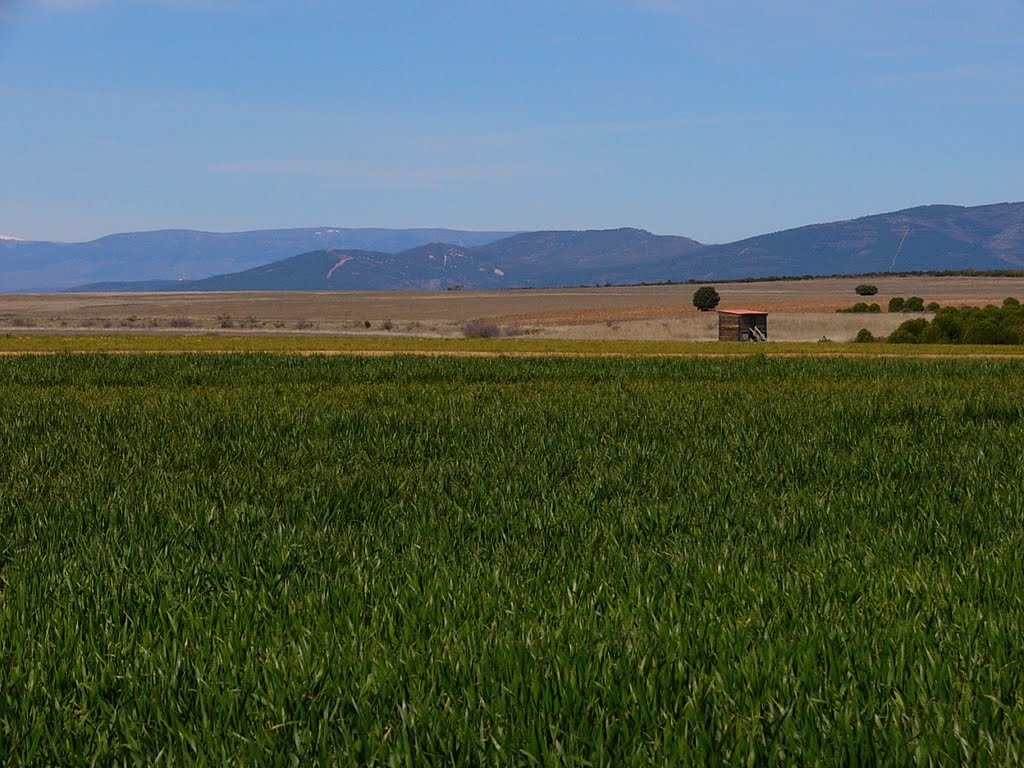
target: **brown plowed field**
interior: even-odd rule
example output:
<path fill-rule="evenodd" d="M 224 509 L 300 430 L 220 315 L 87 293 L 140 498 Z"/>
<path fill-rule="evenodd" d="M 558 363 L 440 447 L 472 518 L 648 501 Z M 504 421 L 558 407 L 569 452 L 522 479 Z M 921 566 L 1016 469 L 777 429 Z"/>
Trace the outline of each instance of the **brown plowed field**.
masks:
<path fill-rule="evenodd" d="M 460 336 L 468 320 L 495 322 L 506 330 L 551 338 L 712 339 L 716 336 L 716 315 L 695 311 L 691 302 L 695 284 L 680 285 L 499 291 L 399 292 L 277 292 L 105 294 L 0 294 L 0 331 L 185 332 L 223 329 L 261 333 L 321 333 L 355 335 Z M 888 333 L 909 315 L 869 314 L 838 314 L 834 311 L 862 300 L 879 303 L 884 310 L 892 296 L 916 296 L 945 305 L 1000 303 L 1005 296 L 1024 298 L 1024 278 L 966 277 L 879 277 L 720 284 L 721 308 L 750 308 L 769 312 L 769 338 L 782 341 L 848 340 L 863 326 L 877 335 Z M 855 285 L 868 281 L 880 287 L 877 295 L 866 299 L 855 295 Z"/>

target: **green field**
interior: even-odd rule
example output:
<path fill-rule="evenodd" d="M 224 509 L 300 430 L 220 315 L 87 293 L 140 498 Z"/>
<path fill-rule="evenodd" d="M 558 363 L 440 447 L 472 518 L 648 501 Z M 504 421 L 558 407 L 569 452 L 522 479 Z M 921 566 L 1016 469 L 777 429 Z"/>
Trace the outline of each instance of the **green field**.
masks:
<path fill-rule="evenodd" d="M 722 359 L 366 357 L 251 354 L 59 355 L 0 358 L 0 765 L 209 764 L 838 764 L 1019 763 L 1024 752 L 1024 360 L 726 358 Z"/>
<path fill-rule="evenodd" d="M 725 357 L 769 356 L 944 357 L 1024 358 L 1024 345 L 908 344 L 817 342 L 790 342 L 763 344 L 697 341 L 605 340 L 557 339 L 523 337 L 501 338 L 441 338 L 385 336 L 304 335 L 177 333 L 67 334 L 0 334 L 0 354 L 115 353 L 249 352 L 351 354 L 430 354 L 509 355 Z"/>

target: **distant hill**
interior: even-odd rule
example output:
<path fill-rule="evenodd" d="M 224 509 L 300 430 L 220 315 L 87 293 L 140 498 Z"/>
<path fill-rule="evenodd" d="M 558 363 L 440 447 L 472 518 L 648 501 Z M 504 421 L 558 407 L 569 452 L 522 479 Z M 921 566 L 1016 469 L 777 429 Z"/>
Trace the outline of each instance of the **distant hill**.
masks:
<path fill-rule="evenodd" d="M 504 283 L 524 287 L 590 284 L 616 280 L 613 276 L 634 275 L 643 275 L 649 264 L 680 261 L 704 248 L 700 243 L 687 237 L 655 235 L 641 229 L 624 228 L 612 230 L 556 231 L 522 233 L 479 247 L 465 250 L 483 263 L 483 270 L 498 268 L 509 278 Z"/>
<path fill-rule="evenodd" d="M 481 287 L 493 287 L 501 285 L 500 274 L 481 275 L 484 268 L 477 259 L 467 255 L 463 249 L 454 245 L 432 244 L 408 250 L 398 254 L 360 250 L 321 250 L 300 255 L 241 272 L 216 276 L 173 286 L 172 290 L 214 291 L 235 290 L 332 290 L 347 289 L 370 290 L 420 289 L 442 289 L 469 283 Z"/>
<path fill-rule="evenodd" d="M 559 231 L 526 233 L 508 237 L 487 245 L 468 247 L 446 243 L 432 243 L 394 254 L 362 250 L 326 249 L 307 253 L 247 270 L 193 281 L 129 283 L 96 283 L 79 288 L 88 291 L 155 290 L 215 291 L 226 290 L 370 290 L 475 288 L 480 289 L 581 284 L 601 279 L 608 265 L 643 265 L 650 259 L 666 259 L 701 249 L 700 243 L 684 237 L 657 236 L 636 228 L 600 231 Z"/>
<path fill-rule="evenodd" d="M 514 233 L 508 232 L 476 232 L 441 229 L 374 229 L 306 228 L 225 233 L 178 230 L 118 234 L 83 243 L 40 242 L 0 238 L 0 291 L 61 290 L 87 282 L 146 281 L 147 285 L 182 279 L 194 279 L 247 269 L 301 253 L 325 248 L 345 248 L 397 252 L 430 242 L 445 241 L 464 246 L 482 245 Z"/>
<path fill-rule="evenodd" d="M 705 246 L 687 237 L 655 235 L 640 229 L 526 232 L 511 235 L 424 230 L 296 230 L 216 236 L 207 234 L 201 246 L 188 250 L 196 233 L 179 233 L 179 251 L 164 241 L 155 255 L 133 240 L 133 269 L 139 273 L 152 258 L 161 263 L 191 259 L 208 274 L 201 279 L 167 280 L 167 271 L 149 271 L 150 279 L 140 282 L 116 277 L 78 287 L 82 290 L 336 290 L 540 287 L 836 274 L 861 274 L 870 272 L 1024 268 L 1024 203 L 1007 203 L 977 207 L 929 206 L 782 231 L 727 244 Z M 274 258 L 257 255 L 287 248 L 302 238 L 315 244 Z M 213 272 L 216 265 L 232 259 L 245 262 L 244 267 Z M 335 236 L 361 245 L 333 245 L 326 241 Z M 0 252 L 25 245 L 12 241 L 0 241 Z M 413 245 L 393 252 L 388 248 L 410 241 Z M 423 242 L 435 234 L 443 236 L 436 242 Z M 216 237 L 228 238 L 228 249 Z M 171 233 L 142 233 L 167 237 Z"/>
<path fill-rule="evenodd" d="M 868 273 L 872 272 L 976 269 L 980 270 L 1024 268 L 1024 202 L 974 207 L 934 205 L 837 222 L 813 225 L 755 237 L 729 244 L 709 246 L 682 259 L 669 259 L 656 266 L 650 265 L 647 275 L 651 280 L 660 275 L 666 278 L 725 279 L 774 275 L 785 276 Z M 613 274 L 616 281 L 627 278 L 632 271 L 625 269 Z"/>

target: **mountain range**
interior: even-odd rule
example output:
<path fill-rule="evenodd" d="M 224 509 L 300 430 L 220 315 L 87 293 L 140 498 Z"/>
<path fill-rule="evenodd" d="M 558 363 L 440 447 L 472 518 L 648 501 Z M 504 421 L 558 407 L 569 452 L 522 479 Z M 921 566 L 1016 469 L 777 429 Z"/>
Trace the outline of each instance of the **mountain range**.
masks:
<path fill-rule="evenodd" d="M 179 231 L 117 235 L 84 244 L 45 244 L 0 239 L 0 287 L 5 290 L 62 289 L 125 291 L 156 290 L 357 290 L 539 287 L 835 274 L 856 274 L 895 271 L 1024 269 L 1024 202 L 971 207 L 934 205 L 781 231 L 726 244 L 704 245 L 686 237 L 657 235 L 638 229 L 506 233 L 444 230 L 377 230 L 321 229 L 259 231 L 224 235 Z M 182 273 L 196 275 L 195 279 L 179 279 Z M 81 286 L 86 273 L 95 279 Z"/>
<path fill-rule="evenodd" d="M 444 229 L 354 229 L 321 227 L 317 228 L 263 230 L 232 233 L 217 233 L 187 230 L 165 230 L 111 235 L 87 242 L 71 243 L 20 240 L 10 237 L 0 237 L 0 291 L 54 291 L 99 281 L 178 281 L 243 270 L 302 253 L 322 249 L 361 249 L 390 252 L 397 252 L 432 242 L 446 241 L 461 246 L 481 245 L 514 233 L 510 232 L 473 232 Z"/>

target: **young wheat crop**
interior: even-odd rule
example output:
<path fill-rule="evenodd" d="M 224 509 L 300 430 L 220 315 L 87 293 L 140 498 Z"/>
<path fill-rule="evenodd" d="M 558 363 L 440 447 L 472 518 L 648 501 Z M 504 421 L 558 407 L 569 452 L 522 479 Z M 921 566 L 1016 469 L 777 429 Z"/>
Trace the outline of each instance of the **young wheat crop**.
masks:
<path fill-rule="evenodd" d="M 238 355 L 66 356 L 0 359 L 0 762 L 14 765 L 379 763 L 480 764 L 1014 763 L 1024 756 L 1024 461 L 1024 362 L 741 358 L 726 360 L 367 358 Z"/>

